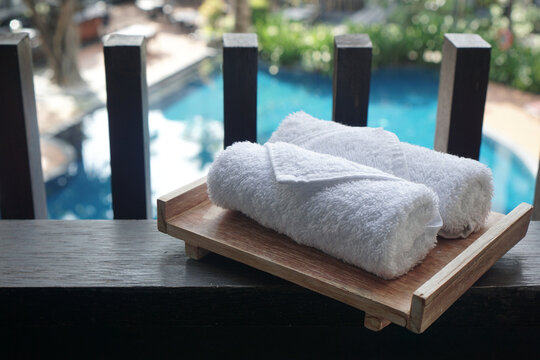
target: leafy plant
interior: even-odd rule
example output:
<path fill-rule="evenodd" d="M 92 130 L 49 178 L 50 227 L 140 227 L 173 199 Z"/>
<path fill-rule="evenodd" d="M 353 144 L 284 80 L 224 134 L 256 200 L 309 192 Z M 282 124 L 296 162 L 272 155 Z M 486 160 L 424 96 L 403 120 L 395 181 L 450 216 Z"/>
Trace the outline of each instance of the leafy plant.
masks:
<path fill-rule="evenodd" d="M 526 91 L 540 92 L 540 46 L 526 43 L 532 38 L 540 36 L 533 33 L 540 25 L 540 7 L 528 6 L 529 0 L 516 1 L 509 17 L 508 2 L 493 0 L 478 1 L 475 8 L 468 2 L 453 0 L 402 0 L 384 24 L 375 24 L 366 26 L 351 24 L 336 26 L 321 24 L 310 25 L 285 19 L 280 13 L 269 13 L 269 7 L 262 6 L 262 11 L 254 15 L 254 22 L 259 41 L 260 56 L 264 60 L 272 64 L 276 70 L 280 66 L 300 66 L 305 70 L 322 72 L 328 74 L 332 73 L 333 40 L 335 35 L 345 33 L 366 33 L 370 36 L 373 46 L 373 67 L 413 64 L 423 66 L 439 66 L 441 60 L 444 33 L 477 33 L 492 45 L 490 78 L 494 81 L 501 82 Z M 252 4 L 260 2 L 265 4 L 268 0 L 252 0 Z"/>

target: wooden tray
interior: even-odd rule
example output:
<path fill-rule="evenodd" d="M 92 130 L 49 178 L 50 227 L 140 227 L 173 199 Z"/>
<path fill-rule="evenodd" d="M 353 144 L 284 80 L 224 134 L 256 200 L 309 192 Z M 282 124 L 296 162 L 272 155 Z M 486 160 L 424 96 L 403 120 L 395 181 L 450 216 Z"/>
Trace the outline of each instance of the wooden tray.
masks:
<path fill-rule="evenodd" d="M 187 255 L 197 260 L 211 251 L 287 280 L 360 309 L 366 313 L 364 324 L 369 329 L 380 330 L 391 322 L 403 326 L 416 333 L 422 333 L 471 286 L 482 275 L 526 234 L 532 212 L 532 206 L 522 203 L 506 216 L 492 212 L 485 227 L 464 240 L 447 240 L 439 238 L 438 244 L 421 264 L 405 275 L 395 280 L 384 280 L 353 266 L 348 265 L 313 248 L 297 244 L 288 238 L 260 225 L 239 212 L 221 209 L 210 202 L 207 195 L 206 178 L 158 198 L 158 230 L 185 241 Z"/>

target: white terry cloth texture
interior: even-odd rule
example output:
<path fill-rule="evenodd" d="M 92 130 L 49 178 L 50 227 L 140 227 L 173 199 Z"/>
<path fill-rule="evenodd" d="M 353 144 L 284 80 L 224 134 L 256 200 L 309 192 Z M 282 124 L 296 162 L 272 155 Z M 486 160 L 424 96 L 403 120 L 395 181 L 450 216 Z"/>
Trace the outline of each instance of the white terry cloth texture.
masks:
<path fill-rule="evenodd" d="M 268 142 L 272 143 L 280 141 L 294 144 L 313 151 L 341 157 L 364 165 L 371 166 L 388 173 L 414 182 L 424 184 L 433 190 L 439 196 L 439 210 L 444 223 L 438 235 L 449 239 L 466 237 L 481 228 L 490 213 L 493 190 L 492 174 L 489 168 L 477 161 L 439 152 L 419 146 L 399 141 L 396 135 L 381 128 L 351 127 L 334 122 L 317 119 L 301 111 L 292 114 L 285 118 Z"/>
<path fill-rule="evenodd" d="M 328 254 L 386 279 L 395 278 L 407 272 L 424 258 L 435 245 L 437 232 L 442 224 L 437 208 L 437 197 L 429 188 L 344 159 L 303 149 L 294 145 L 280 142 L 274 144 L 268 143 L 264 146 L 247 142 L 239 142 L 230 146 L 217 157 L 209 170 L 207 180 L 209 199 L 219 207 L 240 211 L 264 226 L 286 235 L 298 243 L 316 248 Z"/>

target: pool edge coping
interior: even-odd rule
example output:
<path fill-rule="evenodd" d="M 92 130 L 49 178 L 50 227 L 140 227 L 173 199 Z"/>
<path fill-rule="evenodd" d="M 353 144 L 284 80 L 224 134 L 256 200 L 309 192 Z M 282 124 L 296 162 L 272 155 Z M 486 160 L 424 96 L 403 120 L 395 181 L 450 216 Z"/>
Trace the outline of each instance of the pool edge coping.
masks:
<path fill-rule="evenodd" d="M 539 164 L 538 159 L 535 160 L 527 151 L 523 150 L 520 146 L 515 144 L 509 139 L 500 132 L 495 129 L 490 127 L 486 127 L 484 123 L 482 131 L 482 135 L 487 137 L 505 147 L 519 158 L 519 160 L 523 162 L 534 178 L 536 178 L 538 172 L 538 168 Z"/>

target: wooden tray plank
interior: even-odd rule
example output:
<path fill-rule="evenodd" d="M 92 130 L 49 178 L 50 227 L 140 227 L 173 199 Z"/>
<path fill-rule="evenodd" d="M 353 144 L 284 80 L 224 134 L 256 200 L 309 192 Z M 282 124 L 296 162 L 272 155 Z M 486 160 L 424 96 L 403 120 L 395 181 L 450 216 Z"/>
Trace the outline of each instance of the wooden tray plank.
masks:
<path fill-rule="evenodd" d="M 157 202 L 158 221 L 157 223 L 159 231 L 167 233 L 167 220 L 182 213 L 183 212 L 195 206 L 208 198 L 207 194 L 206 177 L 204 177 L 159 198 Z"/>
<path fill-rule="evenodd" d="M 381 319 L 371 315 L 371 314 L 366 313 L 365 315 L 364 322 L 364 326 L 369 329 L 373 331 L 379 331 L 390 324 L 390 321 L 385 319 Z"/>
<path fill-rule="evenodd" d="M 185 252 L 188 257 L 195 260 L 199 260 L 201 259 L 210 253 L 208 250 L 192 245 L 188 243 L 185 243 Z"/>
<path fill-rule="evenodd" d="M 435 320 L 498 259 L 525 235 L 532 207 L 524 203 L 508 216 L 492 212 L 484 228 L 465 239 L 455 240 L 439 239 L 437 245 L 422 262 L 407 274 L 395 280 L 384 280 L 354 266 L 346 264 L 313 248 L 298 244 L 287 237 L 262 226 L 239 212 L 222 209 L 214 205 L 208 200 L 204 182 L 197 182 L 164 197 L 160 198 L 162 211 L 158 211 L 158 216 L 164 216 L 165 232 L 186 242 L 186 247 L 200 257 L 205 249 L 233 259 L 282 278 L 350 305 L 366 312 L 366 326 L 373 329 L 381 329 L 390 321 L 416 332 L 422 332 Z"/>
<path fill-rule="evenodd" d="M 412 299 L 410 323 L 406 327 L 415 332 L 423 332 L 492 266 L 526 234 L 532 213 L 532 206 L 522 203 L 506 216 L 504 216 L 494 224 L 481 236 L 419 288 L 415 292 Z"/>

